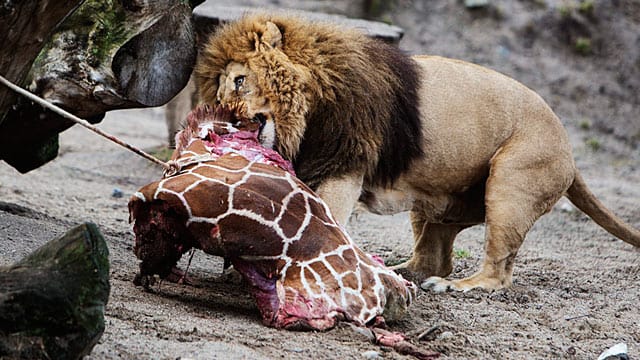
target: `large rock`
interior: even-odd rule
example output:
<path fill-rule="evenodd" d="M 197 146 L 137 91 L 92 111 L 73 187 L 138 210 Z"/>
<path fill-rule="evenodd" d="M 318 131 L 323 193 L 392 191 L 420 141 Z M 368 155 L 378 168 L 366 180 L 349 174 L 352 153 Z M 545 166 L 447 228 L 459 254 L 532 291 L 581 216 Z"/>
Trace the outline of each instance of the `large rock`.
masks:
<path fill-rule="evenodd" d="M 350 18 L 340 15 L 289 9 L 273 9 L 255 8 L 239 6 L 225 6 L 219 5 L 214 1 L 208 1 L 195 8 L 193 14 L 199 34 L 208 35 L 217 25 L 235 20 L 248 13 L 262 11 L 274 11 L 285 12 L 293 16 L 297 16 L 319 21 L 336 23 L 345 26 L 359 29 L 369 36 L 381 39 L 388 42 L 396 44 L 400 41 L 404 33 L 403 29 L 397 26 L 391 25 L 381 22 Z"/>

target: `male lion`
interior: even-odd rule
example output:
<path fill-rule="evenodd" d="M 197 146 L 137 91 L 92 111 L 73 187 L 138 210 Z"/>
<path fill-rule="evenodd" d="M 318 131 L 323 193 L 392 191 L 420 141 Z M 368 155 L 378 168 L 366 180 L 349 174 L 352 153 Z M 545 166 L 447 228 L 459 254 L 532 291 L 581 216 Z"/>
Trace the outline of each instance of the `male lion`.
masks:
<path fill-rule="evenodd" d="M 346 223 L 356 201 L 360 200 L 373 213 L 386 214 L 409 210 L 414 234 L 415 246 L 412 258 L 398 268 L 419 281 L 431 276 L 423 285 L 438 291 L 452 289 L 465 291 L 473 288 L 498 289 L 511 285 L 514 258 L 526 234 L 535 221 L 564 195 L 608 232 L 635 246 L 640 246 L 640 232 L 621 221 L 601 204 L 589 190 L 575 167 L 567 135 L 560 121 L 540 96 L 513 79 L 488 69 L 465 62 L 433 56 L 407 57 L 396 48 L 335 25 L 310 22 L 283 15 L 257 14 L 223 26 L 204 44 L 195 71 L 201 100 L 207 103 L 245 103 L 249 114 L 264 122 L 260 140 L 292 161 L 299 177 L 319 193 L 329 206 L 339 222 Z M 452 250 L 454 238 L 463 228 L 486 222 L 486 253 L 482 268 L 468 279 L 444 280 L 452 272 Z"/>

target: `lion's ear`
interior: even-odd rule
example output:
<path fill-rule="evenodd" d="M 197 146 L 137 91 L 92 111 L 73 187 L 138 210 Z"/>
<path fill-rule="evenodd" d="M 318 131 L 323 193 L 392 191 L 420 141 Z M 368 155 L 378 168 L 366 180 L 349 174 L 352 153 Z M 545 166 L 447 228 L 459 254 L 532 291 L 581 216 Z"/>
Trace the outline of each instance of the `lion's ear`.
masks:
<path fill-rule="evenodd" d="M 266 29 L 261 38 L 261 42 L 268 45 L 272 48 L 280 48 L 282 45 L 282 34 L 279 28 L 272 22 L 266 22 Z"/>

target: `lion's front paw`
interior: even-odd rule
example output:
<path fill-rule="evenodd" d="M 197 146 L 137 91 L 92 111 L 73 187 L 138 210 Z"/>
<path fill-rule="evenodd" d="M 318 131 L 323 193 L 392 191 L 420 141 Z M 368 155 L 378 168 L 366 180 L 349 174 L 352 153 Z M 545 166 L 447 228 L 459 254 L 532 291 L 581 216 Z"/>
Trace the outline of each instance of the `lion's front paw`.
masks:
<path fill-rule="evenodd" d="M 438 293 L 449 291 L 453 291 L 466 292 L 473 289 L 478 288 L 485 288 L 482 285 L 477 283 L 468 281 L 468 279 L 458 280 L 449 280 L 436 276 L 430 277 L 421 284 L 421 289 L 428 291 L 432 291 Z"/>
<path fill-rule="evenodd" d="M 466 292 L 473 289 L 496 290 L 506 287 L 505 282 L 494 278 L 484 276 L 481 274 L 477 274 L 468 278 L 456 280 L 448 280 L 441 277 L 435 276 L 430 277 L 420 284 L 422 289 L 428 291 L 440 292 L 451 291 L 457 291 Z"/>
<path fill-rule="evenodd" d="M 455 290 L 462 291 L 468 291 L 466 290 L 456 288 L 453 281 L 450 281 L 438 276 L 432 276 L 425 280 L 420 286 L 423 290 L 428 291 L 432 291 L 437 293 Z"/>

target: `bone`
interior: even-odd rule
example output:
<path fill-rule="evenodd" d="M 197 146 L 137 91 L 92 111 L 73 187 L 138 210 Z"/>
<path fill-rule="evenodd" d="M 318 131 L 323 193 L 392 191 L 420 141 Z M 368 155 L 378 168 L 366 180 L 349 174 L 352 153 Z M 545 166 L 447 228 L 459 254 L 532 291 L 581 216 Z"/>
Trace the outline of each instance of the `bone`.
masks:
<path fill-rule="evenodd" d="M 134 251 L 141 261 L 139 277 L 170 277 L 181 255 L 193 248 L 228 259 L 241 274 L 255 299 L 265 325 L 294 330 L 328 330 L 342 319 L 359 326 L 370 324 L 381 314 L 388 320 L 400 318 L 415 297 L 417 287 L 357 247 L 342 227 L 336 223 L 326 204 L 302 182 L 296 178 L 292 166 L 275 151 L 262 147 L 258 141 L 259 125 L 243 116 L 242 107 L 215 107 L 199 106 L 188 115 L 187 128 L 176 135 L 176 150 L 171 159 L 180 164 L 180 173 L 142 187 L 130 200 L 129 207 L 136 237 Z"/>

